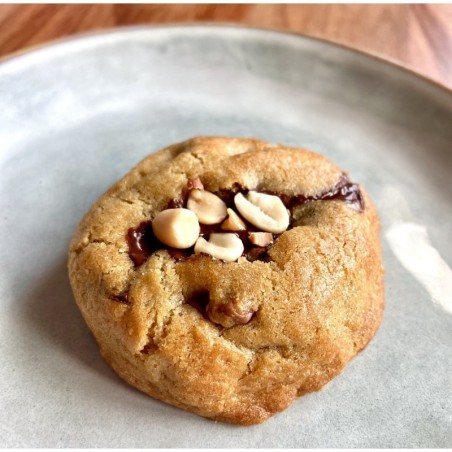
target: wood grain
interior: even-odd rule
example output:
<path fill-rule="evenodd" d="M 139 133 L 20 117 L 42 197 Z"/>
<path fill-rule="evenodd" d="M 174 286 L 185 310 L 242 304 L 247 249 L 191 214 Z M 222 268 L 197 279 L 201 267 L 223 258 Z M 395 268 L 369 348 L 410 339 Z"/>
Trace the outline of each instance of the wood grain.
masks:
<path fill-rule="evenodd" d="M 446 85 L 452 88 L 452 5 L 419 4 L 343 5 L 239 4 L 158 5 L 154 4 L 124 5 L 99 4 L 19 5 L 0 5 L 0 57 L 60 38 L 78 33 L 131 25 L 180 23 L 187 22 L 211 22 L 232 23 L 299 33 L 340 43 L 395 62 Z"/>

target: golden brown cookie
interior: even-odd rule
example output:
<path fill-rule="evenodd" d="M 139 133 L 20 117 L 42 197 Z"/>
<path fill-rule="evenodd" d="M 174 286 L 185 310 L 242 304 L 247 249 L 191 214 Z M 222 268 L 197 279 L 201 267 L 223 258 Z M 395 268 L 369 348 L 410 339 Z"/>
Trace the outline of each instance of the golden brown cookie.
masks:
<path fill-rule="evenodd" d="M 102 356 L 124 380 L 151 396 L 176 406 L 216 420 L 247 425 L 259 423 L 287 407 L 299 396 L 319 389 L 340 372 L 349 360 L 365 347 L 379 326 L 383 308 L 383 273 L 379 240 L 379 218 L 363 187 L 351 182 L 343 171 L 321 156 L 308 151 L 249 139 L 200 137 L 167 148 L 149 156 L 104 194 L 84 217 L 72 240 L 69 256 L 69 275 L 76 300 L 99 345 Z M 188 237 L 178 235 L 177 228 L 182 224 L 191 231 Z M 163 242 L 170 233 L 170 244 L 165 244 L 156 238 L 156 233 Z"/>

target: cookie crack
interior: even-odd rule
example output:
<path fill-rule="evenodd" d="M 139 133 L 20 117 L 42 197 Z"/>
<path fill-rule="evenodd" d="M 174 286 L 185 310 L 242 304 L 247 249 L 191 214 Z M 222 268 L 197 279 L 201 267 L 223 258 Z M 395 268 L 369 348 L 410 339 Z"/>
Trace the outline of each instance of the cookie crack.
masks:
<path fill-rule="evenodd" d="M 167 337 L 169 328 L 175 315 L 175 311 L 178 310 L 183 302 L 182 300 L 179 302 L 175 300 L 174 305 L 165 315 L 160 326 L 161 333 L 156 332 L 157 320 L 157 310 L 154 308 L 153 316 L 151 318 L 151 322 L 148 326 L 146 335 L 147 341 L 143 348 L 139 351 L 141 355 L 146 355 L 151 348 L 159 349 L 159 343 Z M 172 291 L 165 283 L 165 275 L 167 272 L 166 265 L 174 265 L 171 260 L 162 259 L 162 260 L 158 269 L 159 275 L 159 286 L 171 297 L 176 297 L 179 291 Z M 176 285 L 176 286 L 180 286 L 180 279 Z"/>
<path fill-rule="evenodd" d="M 93 239 L 92 236 L 92 232 L 90 231 L 89 230 L 87 239 L 83 241 L 78 243 L 77 245 L 72 251 L 77 255 L 81 254 L 87 247 L 93 244 L 99 244 L 112 245 L 116 247 L 119 250 L 115 243 L 101 238 Z"/>
<path fill-rule="evenodd" d="M 202 166 L 205 166 L 206 161 L 202 155 L 196 153 L 196 151 L 193 151 L 189 153 L 189 155 L 199 162 Z"/>
<path fill-rule="evenodd" d="M 237 381 L 239 382 L 244 379 L 248 376 L 253 373 L 254 369 L 255 361 L 268 351 L 273 351 L 277 353 L 281 359 L 286 360 L 288 359 L 287 354 L 291 347 L 280 345 L 267 345 L 263 346 L 253 349 L 248 349 L 252 352 L 252 356 L 247 363 L 247 367 Z"/>
<path fill-rule="evenodd" d="M 148 328 L 146 336 L 147 337 L 147 341 L 138 354 L 145 358 L 151 350 L 158 350 L 161 343 L 168 336 L 169 332 L 169 328 L 173 320 L 175 313 L 179 306 L 175 306 L 167 315 L 161 328 L 162 330 L 160 334 L 156 335 L 155 327 L 157 322 L 155 320 L 155 316 Z"/>
<path fill-rule="evenodd" d="M 137 189 L 131 189 L 131 190 L 137 197 L 135 200 L 131 199 L 124 198 L 121 194 L 114 195 L 115 199 L 128 205 L 136 206 L 142 203 L 141 208 L 141 212 L 143 217 L 148 217 L 149 213 L 143 209 L 143 205 L 148 208 L 152 208 L 152 204 L 146 199 L 144 198 L 142 193 Z"/>

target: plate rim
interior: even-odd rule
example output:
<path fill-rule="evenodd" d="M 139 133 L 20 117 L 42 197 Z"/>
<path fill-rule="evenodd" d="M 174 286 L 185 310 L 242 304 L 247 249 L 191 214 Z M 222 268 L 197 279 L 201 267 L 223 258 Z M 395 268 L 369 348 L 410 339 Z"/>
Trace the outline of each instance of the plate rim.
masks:
<path fill-rule="evenodd" d="M 367 52 L 323 37 L 316 37 L 293 31 L 224 22 L 187 22 L 181 23 L 173 22 L 162 24 L 138 25 L 110 27 L 73 34 L 26 47 L 0 57 L 0 69 L 41 52 L 51 51 L 52 49 L 74 44 L 92 39 L 105 37 L 116 34 L 131 34 L 143 31 L 151 32 L 164 30 L 171 33 L 170 31 L 196 28 L 205 30 L 210 29 L 216 31 L 216 29 L 250 32 L 255 32 L 262 34 L 291 37 L 297 38 L 303 41 L 321 44 L 350 53 L 373 62 L 381 64 L 413 77 L 419 81 L 446 92 L 448 95 L 452 95 L 452 87 L 416 71 L 389 57 L 385 57 Z"/>

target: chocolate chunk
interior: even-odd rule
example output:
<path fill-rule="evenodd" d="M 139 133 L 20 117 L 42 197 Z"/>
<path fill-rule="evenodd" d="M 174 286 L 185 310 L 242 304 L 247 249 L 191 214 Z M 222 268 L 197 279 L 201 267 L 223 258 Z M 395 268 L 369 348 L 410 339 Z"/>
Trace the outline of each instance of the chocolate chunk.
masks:
<path fill-rule="evenodd" d="M 206 312 L 208 317 L 212 322 L 223 326 L 227 328 L 231 327 L 235 325 L 243 325 L 248 323 L 251 319 L 255 311 L 249 310 L 242 311 L 237 308 L 234 302 L 231 300 L 226 303 L 214 303 L 210 302 L 207 306 Z"/>
<path fill-rule="evenodd" d="M 112 295 L 110 298 L 114 301 L 128 305 L 131 305 L 128 295 L 127 291 L 126 293 L 119 295 Z"/>
<path fill-rule="evenodd" d="M 152 221 L 144 221 L 136 228 L 129 228 L 126 238 L 129 249 L 129 256 L 136 266 L 142 265 L 154 251 L 164 248 L 164 246 L 155 236 L 152 229 Z"/>

